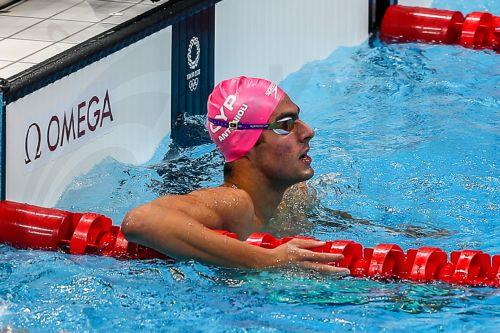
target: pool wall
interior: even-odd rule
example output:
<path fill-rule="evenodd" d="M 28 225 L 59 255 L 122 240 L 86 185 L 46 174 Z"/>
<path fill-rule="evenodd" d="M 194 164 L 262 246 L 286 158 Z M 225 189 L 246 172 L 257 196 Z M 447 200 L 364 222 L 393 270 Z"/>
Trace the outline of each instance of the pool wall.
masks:
<path fill-rule="evenodd" d="M 160 141 L 170 130 L 170 103 L 171 73 L 169 48 L 172 32 L 170 27 L 145 38 L 86 67 L 7 105 L 6 154 L 7 158 L 6 193 L 8 199 L 50 206 L 72 179 L 78 174 L 87 172 L 106 157 L 111 157 L 123 163 L 141 164 L 148 161 Z"/>
<path fill-rule="evenodd" d="M 368 3 L 364 0 L 345 2 L 318 0 L 305 6 L 303 1 L 277 0 L 273 1 L 257 0 L 246 2 L 235 0 L 211 1 L 178 0 L 171 1 L 9 79 L 4 93 L 6 126 L 1 129 L 5 139 L 5 162 L 2 168 L 4 199 L 46 206 L 53 206 L 69 183 L 77 176 L 87 172 L 106 158 L 112 158 L 122 163 L 139 165 L 150 160 L 161 143 L 181 124 L 178 120 L 182 114 L 204 114 L 207 97 L 215 82 L 237 75 L 260 76 L 279 82 L 308 62 L 325 58 L 338 47 L 360 44 L 368 38 Z"/>

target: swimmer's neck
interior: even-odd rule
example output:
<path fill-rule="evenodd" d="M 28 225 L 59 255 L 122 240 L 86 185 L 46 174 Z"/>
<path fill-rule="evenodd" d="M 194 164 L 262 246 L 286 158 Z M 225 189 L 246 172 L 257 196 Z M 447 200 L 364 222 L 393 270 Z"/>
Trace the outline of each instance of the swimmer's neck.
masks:
<path fill-rule="evenodd" d="M 289 186 L 282 185 L 273 183 L 259 173 L 252 169 L 242 169 L 244 170 L 239 170 L 230 175 L 225 177 L 224 186 L 233 187 L 243 190 L 249 194 L 252 200 L 254 208 L 255 216 L 259 219 L 262 224 L 260 227 L 265 227 L 275 212 L 281 202 L 285 192 Z"/>

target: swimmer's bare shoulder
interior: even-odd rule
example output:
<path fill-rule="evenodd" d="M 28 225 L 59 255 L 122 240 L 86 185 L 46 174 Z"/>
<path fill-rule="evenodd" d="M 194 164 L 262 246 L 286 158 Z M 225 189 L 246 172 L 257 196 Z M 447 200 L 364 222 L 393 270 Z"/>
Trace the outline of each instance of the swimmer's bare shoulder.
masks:
<path fill-rule="evenodd" d="M 245 239 L 249 234 L 253 232 L 254 218 L 254 208 L 252 200 L 248 193 L 243 190 L 230 187 L 224 187 L 220 187 L 199 189 L 185 195 L 165 196 L 159 198 L 153 201 L 153 203 L 178 210 L 189 216 L 210 229 L 221 229 L 236 233 L 240 239 Z"/>

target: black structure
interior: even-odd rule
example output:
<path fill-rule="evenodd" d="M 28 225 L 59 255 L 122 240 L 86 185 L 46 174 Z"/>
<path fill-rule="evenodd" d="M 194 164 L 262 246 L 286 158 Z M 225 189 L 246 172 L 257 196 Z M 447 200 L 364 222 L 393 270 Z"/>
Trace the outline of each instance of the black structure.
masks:
<path fill-rule="evenodd" d="M 2 10 L 16 3 L 22 1 L 20 0 L 0 0 L 0 10 Z"/>
<path fill-rule="evenodd" d="M 198 115 L 205 114 L 206 110 L 206 102 L 209 94 L 214 85 L 215 7 L 212 6 L 184 20 L 173 25 L 172 30 L 172 115 L 173 122 L 178 118 L 180 114 L 193 115 Z"/>
<path fill-rule="evenodd" d="M 377 32 L 380 27 L 382 20 L 386 10 L 389 6 L 397 4 L 397 0 L 369 0 L 369 33 L 373 35 Z"/>
<path fill-rule="evenodd" d="M 3 99 L 4 91 L 8 90 L 8 83 L 6 80 L 0 79 L 0 201 L 5 200 L 6 196 L 6 129 L 6 104 Z"/>

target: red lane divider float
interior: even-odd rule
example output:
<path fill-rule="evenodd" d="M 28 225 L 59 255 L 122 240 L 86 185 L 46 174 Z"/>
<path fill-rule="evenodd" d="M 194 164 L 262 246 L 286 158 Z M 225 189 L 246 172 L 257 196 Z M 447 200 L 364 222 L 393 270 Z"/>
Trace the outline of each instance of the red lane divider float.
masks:
<path fill-rule="evenodd" d="M 381 24 L 380 35 L 381 40 L 388 42 L 414 42 L 456 44 L 469 48 L 480 49 L 488 48 L 500 53 L 500 17 L 484 12 L 473 12 L 464 17 L 461 12 L 428 8 L 401 6 L 403 5 L 391 5 L 386 11 Z"/>
<path fill-rule="evenodd" d="M 45 208 L 2 200 L 0 204 L 0 242 L 24 249 L 60 250 L 76 255 L 91 254 L 130 259 L 171 259 L 164 255 L 149 248 L 127 241 L 118 226 L 114 226 L 109 218 L 103 215 L 92 213 L 74 213 L 62 210 Z M 466 285 L 500 287 L 500 255 L 490 255 L 481 251 L 473 250 L 453 251 L 448 261 L 448 255 L 437 247 L 424 247 L 409 250 L 405 253 L 402 248 L 394 244 L 380 244 L 372 248 L 363 248 L 361 244 L 348 240 L 326 241 L 322 246 L 310 250 L 321 252 L 342 254 L 344 259 L 331 265 L 349 268 L 352 276 L 385 279 L 405 279 L 421 283 L 438 280 L 443 282 Z M 314 239 L 310 237 L 298 236 L 278 239 L 268 233 L 254 233 L 247 238 L 246 242 L 253 245 L 271 249 L 286 243 L 295 238 Z M 222 230 L 213 230 L 228 237 L 237 239 L 237 234 Z"/>
<path fill-rule="evenodd" d="M 348 240 L 325 241 L 325 245 L 311 249 L 312 251 L 342 254 L 345 258 L 338 263 L 331 263 L 333 265 L 350 269 L 351 275 L 357 277 L 366 277 L 380 279 L 405 279 L 421 283 L 439 280 L 448 283 L 477 286 L 500 287 L 500 255 L 491 255 L 477 250 L 471 250 L 453 251 L 448 262 L 448 256 L 443 250 L 433 247 L 422 247 L 418 249 L 410 249 L 405 253 L 400 246 L 393 244 L 380 244 L 372 248 L 363 248 L 361 244 Z M 294 238 L 314 239 L 315 238 L 297 236 L 278 239 L 267 233 L 253 233 L 246 241 L 253 245 L 271 249 L 284 244 Z M 221 230 L 213 230 L 223 235 L 233 238 L 237 238 L 236 234 Z"/>
<path fill-rule="evenodd" d="M 92 254 L 131 259 L 146 259 L 155 258 L 168 259 L 168 257 L 149 248 L 129 242 L 124 237 L 119 226 L 113 226 L 111 219 L 103 215 L 92 213 L 76 213 L 55 209 L 44 208 L 31 205 L 7 201 L 1 201 L 0 206 L 0 243 L 5 243 L 18 248 L 26 249 L 61 250 L 75 255 Z"/>

